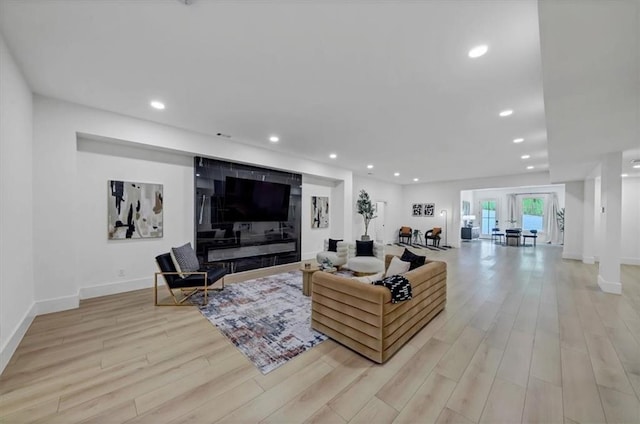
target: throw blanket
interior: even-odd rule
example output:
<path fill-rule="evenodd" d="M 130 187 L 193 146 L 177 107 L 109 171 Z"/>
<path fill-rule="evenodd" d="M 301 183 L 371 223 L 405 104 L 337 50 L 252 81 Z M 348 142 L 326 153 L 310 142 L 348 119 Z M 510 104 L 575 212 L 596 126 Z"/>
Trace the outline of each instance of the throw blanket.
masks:
<path fill-rule="evenodd" d="M 404 277 L 400 275 L 394 275 L 385 278 L 381 280 L 373 282 L 372 284 L 377 285 L 381 285 L 387 288 L 391 291 L 391 303 L 397 303 L 401 301 L 409 300 L 412 298 L 412 294 L 410 282 Z"/>

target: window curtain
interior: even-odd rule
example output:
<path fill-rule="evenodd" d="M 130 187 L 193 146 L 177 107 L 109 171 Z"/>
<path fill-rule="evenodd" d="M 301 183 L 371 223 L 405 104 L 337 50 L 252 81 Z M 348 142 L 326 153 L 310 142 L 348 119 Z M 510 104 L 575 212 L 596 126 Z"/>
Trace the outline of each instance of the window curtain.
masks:
<path fill-rule="evenodd" d="M 559 210 L 558 198 L 556 193 L 546 194 L 544 201 L 545 203 L 544 222 L 543 220 L 544 232 L 543 236 L 540 240 L 541 242 L 545 242 L 553 244 L 561 244 L 561 234 L 557 218 L 557 213 Z"/>
<path fill-rule="evenodd" d="M 519 208 L 521 211 L 521 207 L 522 206 L 518 207 L 518 200 L 516 194 L 507 194 L 507 206 L 509 227 L 507 228 L 512 228 L 516 227 L 518 222 L 520 221 L 520 217 L 521 213 L 518 212 Z"/>

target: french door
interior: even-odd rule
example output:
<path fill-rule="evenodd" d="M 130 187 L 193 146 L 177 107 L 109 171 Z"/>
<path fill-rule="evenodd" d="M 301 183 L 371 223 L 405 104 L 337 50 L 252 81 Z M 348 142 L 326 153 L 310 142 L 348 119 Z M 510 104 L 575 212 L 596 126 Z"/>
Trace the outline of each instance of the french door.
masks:
<path fill-rule="evenodd" d="M 497 203 L 495 199 L 488 199 L 480 201 L 480 230 L 481 236 L 490 236 L 494 227 L 496 227 L 497 213 L 496 209 Z"/>

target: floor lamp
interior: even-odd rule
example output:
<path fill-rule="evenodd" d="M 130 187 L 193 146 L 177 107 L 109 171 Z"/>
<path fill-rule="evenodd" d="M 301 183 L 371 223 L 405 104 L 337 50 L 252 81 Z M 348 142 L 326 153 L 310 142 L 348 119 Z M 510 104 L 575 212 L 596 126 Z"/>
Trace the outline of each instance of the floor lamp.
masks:
<path fill-rule="evenodd" d="M 447 210 L 443 209 L 440 213 L 441 216 L 444 216 L 445 220 L 445 243 L 443 247 L 448 248 L 452 247 L 448 245 L 447 236 L 448 238 L 447 220 L 448 222 L 447 215 Z"/>

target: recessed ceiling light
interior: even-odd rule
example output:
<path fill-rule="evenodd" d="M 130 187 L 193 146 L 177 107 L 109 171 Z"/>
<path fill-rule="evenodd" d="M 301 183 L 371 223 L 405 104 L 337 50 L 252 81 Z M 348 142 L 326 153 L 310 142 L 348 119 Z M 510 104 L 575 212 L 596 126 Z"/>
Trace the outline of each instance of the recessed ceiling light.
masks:
<path fill-rule="evenodd" d="M 196 176 L 198 177 L 201 175 L 198 173 L 196 173 Z"/>
<path fill-rule="evenodd" d="M 508 109 L 500 112 L 499 115 L 500 117 L 504 117 L 509 116 L 513 114 L 513 110 L 509 109 Z"/>
<path fill-rule="evenodd" d="M 269 141 L 275 143 L 279 141 L 279 137 L 274 135 L 273 135 L 269 137 Z"/>
<path fill-rule="evenodd" d="M 165 104 L 159 101 L 151 101 L 150 104 L 153 108 L 160 110 L 164 110 L 165 108 Z"/>
<path fill-rule="evenodd" d="M 530 165 L 531 166 L 527 166 L 527 169 L 530 170 L 534 169 L 534 166 Z"/>
<path fill-rule="evenodd" d="M 633 165 L 632 167 L 636 169 L 640 169 L 640 163 Z"/>
<path fill-rule="evenodd" d="M 337 158 L 337 154 L 333 153 L 332 153 L 328 156 L 332 159 L 336 159 Z"/>
<path fill-rule="evenodd" d="M 400 173 L 399 172 L 395 172 L 394 175 L 396 177 L 400 176 Z"/>
<path fill-rule="evenodd" d="M 529 159 L 530 157 L 530 155 L 526 154 L 524 155 L 523 156 L 522 154 L 521 159 Z"/>
<path fill-rule="evenodd" d="M 467 55 L 471 58 L 477 58 L 482 56 L 487 53 L 488 49 L 488 45 L 478 45 L 470 50 Z"/>
<path fill-rule="evenodd" d="M 628 174 L 624 173 L 620 175 L 622 176 L 620 177 L 628 177 Z"/>
<path fill-rule="evenodd" d="M 372 164 L 368 164 L 367 167 L 368 169 L 372 169 L 374 166 Z"/>
<path fill-rule="evenodd" d="M 522 138 L 517 138 L 513 140 L 513 143 L 521 143 L 525 140 Z"/>
<path fill-rule="evenodd" d="M 419 181 L 419 178 L 414 178 L 413 181 L 415 182 Z"/>

